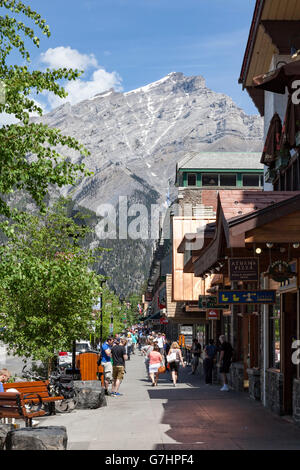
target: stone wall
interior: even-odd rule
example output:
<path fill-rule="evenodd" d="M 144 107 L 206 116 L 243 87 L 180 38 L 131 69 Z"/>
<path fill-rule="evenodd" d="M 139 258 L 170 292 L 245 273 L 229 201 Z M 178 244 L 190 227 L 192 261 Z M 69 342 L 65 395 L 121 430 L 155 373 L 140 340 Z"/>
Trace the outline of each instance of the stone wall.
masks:
<path fill-rule="evenodd" d="M 300 379 L 296 379 L 294 380 L 293 389 L 293 418 L 296 424 L 300 426 Z"/>
<path fill-rule="evenodd" d="M 228 378 L 229 386 L 233 389 L 237 391 L 242 392 L 244 391 L 244 365 L 241 363 L 235 362 L 237 363 L 232 363 L 231 367 L 230 368 L 230 373 L 228 374 Z"/>
<path fill-rule="evenodd" d="M 283 406 L 283 374 L 273 369 L 266 370 L 266 406 L 272 411 L 279 415 L 284 415 Z"/>
<path fill-rule="evenodd" d="M 255 400 L 260 400 L 261 398 L 261 379 L 260 370 L 258 369 L 247 369 L 248 376 L 249 380 L 249 397 Z"/>

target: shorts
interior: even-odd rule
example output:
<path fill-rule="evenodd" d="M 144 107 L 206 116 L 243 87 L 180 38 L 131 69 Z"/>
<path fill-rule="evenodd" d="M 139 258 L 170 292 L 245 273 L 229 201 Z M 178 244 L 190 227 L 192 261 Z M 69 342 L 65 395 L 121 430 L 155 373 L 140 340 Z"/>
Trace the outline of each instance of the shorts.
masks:
<path fill-rule="evenodd" d="M 103 366 L 104 378 L 105 381 L 111 383 L 112 381 L 112 363 L 110 362 L 100 364 Z"/>
<path fill-rule="evenodd" d="M 125 367 L 123 366 L 113 366 L 113 377 L 114 381 L 117 380 L 118 380 L 122 381 L 124 377 L 125 369 Z"/>
<path fill-rule="evenodd" d="M 149 373 L 157 373 L 159 368 L 161 364 L 160 363 L 158 364 L 150 364 L 149 367 Z"/>
<path fill-rule="evenodd" d="M 175 362 L 171 362 L 169 363 L 170 371 L 174 371 L 178 373 L 179 369 L 179 362 L 177 361 L 173 361 Z"/>
<path fill-rule="evenodd" d="M 225 361 L 227 362 L 222 362 L 220 367 L 220 371 L 218 372 L 223 373 L 229 373 L 229 371 L 231 363 L 230 361 Z"/>

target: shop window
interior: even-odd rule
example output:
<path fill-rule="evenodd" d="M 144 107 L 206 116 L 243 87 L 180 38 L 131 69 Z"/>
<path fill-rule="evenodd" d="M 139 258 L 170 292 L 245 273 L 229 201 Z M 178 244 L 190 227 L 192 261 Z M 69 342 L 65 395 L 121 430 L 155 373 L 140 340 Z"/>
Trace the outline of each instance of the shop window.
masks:
<path fill-rule="evenodd" d="M 196 186 L 197 180 L 196 174 L 192 173 L 188 173 L 188 186 Z"/>
<path fill-rule="evenodd" d="M 243 186 L 246 187 L 259 187 L 260 185 L 260 175 L 256 174 L 244 174 L 243 177 Z"/>
<path fill-rule="evenodd" d="M 223 185 L 224 187 L 228 186 L 232 187 L 236 186 L 237 182 L 237 179 L 235 174 L 221 174 L 220 177 L 220 184 L 221 188 Z"/>
<path fill-rule="evenodd" d="M 269 367 L 271 368 L 280 369 L 280 309 L 280 296 L 277 296 L 277 300 L 276 304 L 269 307 L 269 356 L 270 360 L 269 361 Z"/>
<path fill-rule="evenodd" d="M 202 177 L 202 186 L 218 186 L 219 184 L 219 175 L 217 174 L 203 174 Z"/>

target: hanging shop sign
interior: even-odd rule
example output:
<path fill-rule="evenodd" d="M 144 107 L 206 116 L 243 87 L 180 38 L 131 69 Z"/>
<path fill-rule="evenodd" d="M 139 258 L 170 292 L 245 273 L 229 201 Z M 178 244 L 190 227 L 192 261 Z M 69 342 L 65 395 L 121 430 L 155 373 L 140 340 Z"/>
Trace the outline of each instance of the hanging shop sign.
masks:
<path fill-rule="evenodd" d="M 229 258 L 228 263 L 229 261 L 229 275 L 230 281 L 259 281 L 259 258 Z"/>
<path fill-rule="evenodd" d="M 199 298 L 198 303 L 198 307 L 201 309 L 216 309 L 220 308 L 222 309 L 227 307 L 223 305 L 219 305 L 217 296 L 212 296 L 200 295 Z"/>
<path fill-rule="evenodd" d="M 293 270 L 293 265 L 285 261 L 279 260 L 271 264 L 268 269 L 267 275 L 272 279 L 277 282 L 283 282 L 296 276 L 296 273 L 294 268 Z"/>
<path fill-rule="evenodd" d="M 192 335 L 193 333 L 193 326 L 191 325 L 182 325 L 180 328 L 180 334 L 183 335 Z"/>
<path fill-rule="evenodd" d="M 229 291 L 218 291 L 218 300 L 219 304 L 272 304 L 276 303 L 276 290 L 251 290 L 247 291 L 237 290 L 233 290 Z"/>
<path fill-rule="evenodd" d="M 168 324 L 168 319 L 166 318 L 161 318 L 160 320 L 160 324 Z"/>
<path fill-rule="evenodd" d="M 206 314 L 206 319 L 209 320 L 219 320 L 220 318 L 220 310 L 216 309 L 207 309 Z"/>

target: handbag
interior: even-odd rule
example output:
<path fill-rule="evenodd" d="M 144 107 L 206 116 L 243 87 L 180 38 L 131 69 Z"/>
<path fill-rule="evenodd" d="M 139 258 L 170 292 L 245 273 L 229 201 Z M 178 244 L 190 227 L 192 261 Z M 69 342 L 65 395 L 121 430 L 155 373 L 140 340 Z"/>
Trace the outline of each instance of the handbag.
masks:
<path fill-rule="evenodd" d="M 177 358 L 177 356 L 176 352 L 173 352 L 168 355 L 167 356 L 167 361 L 168 363 L 175 362 Z"/>
<path fill-rule="evenodd" d="M 166 372 L 166 368 L 163 364 L 162 366 L 160 366 L 158 370 L 158 374 L 162 374 Z"/>

